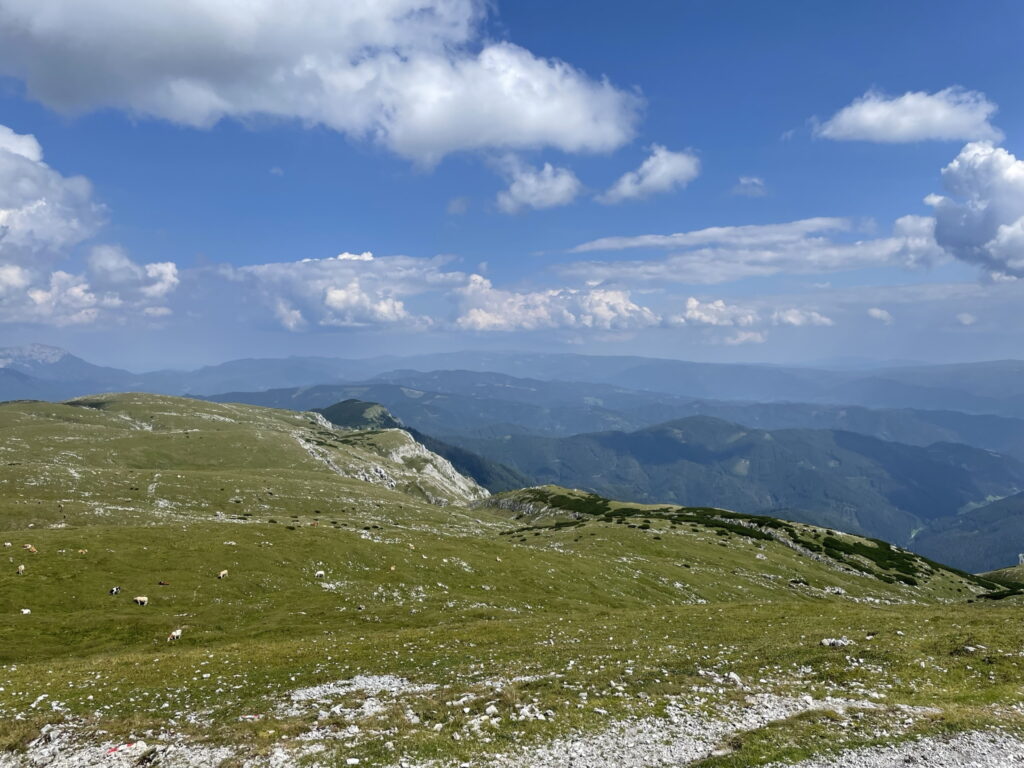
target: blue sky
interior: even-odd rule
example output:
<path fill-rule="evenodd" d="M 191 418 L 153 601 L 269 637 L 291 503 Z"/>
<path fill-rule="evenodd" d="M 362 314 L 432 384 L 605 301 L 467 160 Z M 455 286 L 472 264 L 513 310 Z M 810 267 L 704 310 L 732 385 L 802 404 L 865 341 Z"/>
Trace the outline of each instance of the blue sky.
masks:
<path fill-rule="evenodd" d="M 0 1 L 0 346 L 43 341 L 125 368 L 188 366 L 243 356 L 301 354 L 362 355 L 473 348 L 630 352 L 695 359 L 797 362 L 842 357 L 949 360 L 1023 356 L 1018 310 L 1024 292 L 1024 114 L 1019 82 L 1024 11 L 1018 3 L 882 2 L 477 3 L 472 0 L 383 0 L 365 5 L 334 0 L 261 0 L 244 9 L 226 0 L 126 4 L 113 0 Z"/>

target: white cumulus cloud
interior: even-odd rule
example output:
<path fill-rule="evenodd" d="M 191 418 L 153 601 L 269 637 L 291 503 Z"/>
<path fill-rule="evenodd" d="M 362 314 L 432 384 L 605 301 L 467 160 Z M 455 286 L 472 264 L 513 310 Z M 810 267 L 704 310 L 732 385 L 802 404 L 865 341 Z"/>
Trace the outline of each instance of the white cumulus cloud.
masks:
<path fill-rule="evenodd" d="M 42 163 L 43 155 L 41 146 L 32 134 L 18 134 L 8 127 L 0 124 L 0 151 L 6 151 L 25 158 L 35 163 Z"/>
<path fill-rule="evenodd" d="M 935 238 L 938 244 L 960 260 L 979 265 L 993 273 L 1017 277 L 1024 277 L 1024 162 L 1006 150 L 985 142 L 973 142 L 965 145 L 957 157 L 942 170 L 943 184 L 949 196 L 929 195 L 925 200 L 934 207 L 935 225 Z"/>
<path fill-rule="evenodd" d="M 755 310 L 736 305 L 731 305 L 720 299 L 707 302 L 702 302 L 695 297 L 689 297 L 686 301 L 685 308 L 682 314 L 671 319 L 674 324 L 691 324 L 713 326 L 752 326 L 759 322 L 760 318 Z"/>
<path fill-rule="evenodd" d="M 873 89 L 838 112 L 816 129 L 816 135 L 835 140 L 858 140 L 889 143 L 912 142 L 927 140 L 973 140 L 982 139 L 1001 140 L 1003 134 L 989 122 L 998 108 L 981 93 L 957 87 L 950 87 L 934 93 L 908 92 L 900 96 L 888 96 Z"/>
<path fill-rule="evenodd" d="M 504 213 L 515 213 L 524 208 L 542 209 L 566 205 L 576 198 L 582 189 L 582 184 L 570 169 L 555 167 L 547 162 L 539 169 L 524 165 L 514 158 L 509 158 L 503 163 L 510 180 L 509 188 L 497 194 L 497 204 Z"/>
<path fill-rule="evenodd" d="M 488 9 L 485 0 L 384 0 L 343 2 L 339 0 L 263 0 L 246 3 L 227 0 L 148 0 L 144 6 L 120 0 L 0 0 L 0 73 L 23 80 L 30 96 L 56 109 L 74 113 L 108 106 L 189 126 L 208 127 L 227 117 L 270 116 L 321 125 L 358 139 L 372 138 L 400 155 L 428 164 L 458 150 L 553 147 L 570 152 L 612 150 L 632 138 L 640 104 L 638 97 L 559 60 L 539 57 L 514 43 L 485 39 L 481 23 Z"/>
<path fill-rule="evenodd" d="M 83 177 L 65 177 L 44 163 L 42 149 L 33 136 L 18 134 L 4 126 L 0 126 L 0 238 L 0 261 L 36 264 L 43 258 L 61 257 L 67 249 L 93 235 L 102 223 L 103 208 L 93 200 L 91 184 Z"/>
<path fill-rule="evenodd" d="M 426 327 L 433 322 L 430 317 L 412 312 L 405 304 L 409 298 L 450 290 L 467 282 L 465 273 L 444 270 L 445 258 L 418 258 L 403 256 L 374 257 L 369 251 L 357 254 L 345 252 L 335 257 L 222 268 L 220 274 L 234 281 L 261 298 L 281 325 L 289 330 L 298 330 L 311 326 L 374 327 L 400 326 L 413 329 Z"/>
<path fill-rule="evenodd" d="M 651 147 L 651 154 L 637 170 L 628 172 L 619 178 L 617 182 L 602 195 L 598 197 L 599 201 L 608 204 L 618 203 L 630 199 L 642 198 L 684 187 L 700 174 L 700 160 L 694 153 L 671 151 L 661 145 L 656 144 Z"/>
<path fill-rule="evenodd" d="M 0 125 L 0 309 L 0 322 L 38 323 L 58 325 L 90 324 L 107 315 L 122 321 L 128 313 L 144 313 L 175 290 L 179 282 L 176 265 L 172 262 L 137 264 L 118 246 L 104 245 L 93 247 L 81 272 L 71 266 L 73 249 L 97 233 L 103 222 L 104 208 L 93 199 L 91 183 L 83 177 L 66 177 L 43 162 L 43 150 L 36 138 Z"/>
<path fill-rule="evenodd" d="M 455 324 L 461 329 L 477 331 L 499 331 L 561 329 L 625 330 L 656 326 L 661 319 L 651 310 L 633 302 L 628 291 L 595 289 L 554 289 L 531 292 L 519 292 L 496 289 L 489 280 L 479 275 L 471 275 L 467 284 L 458 291 L 462 304 L 462 311 Z"/>

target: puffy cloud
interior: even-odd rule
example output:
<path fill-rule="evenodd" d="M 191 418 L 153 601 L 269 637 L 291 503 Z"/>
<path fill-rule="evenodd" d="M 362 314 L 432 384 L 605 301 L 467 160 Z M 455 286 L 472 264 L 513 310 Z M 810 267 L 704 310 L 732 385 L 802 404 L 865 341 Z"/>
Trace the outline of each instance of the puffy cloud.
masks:
<path fill-rule="evenodd" d="M 131 260 L 124 249 L 115 245 L 100 245 L 91 249 L 88 259 L 88 272 L 91 283 L 100 289 L 106 288 L 123 293 L 138 292 L 139 298 L 143 300 L 163 298 L 173 291 L 179 284 L 177 265 L 172 262 L 160 262 L 141 265 Z"/>
<path fill-rule="evenodd" d="M 31 276 L 27 269 L 20 266 L 12 264 L 0 264 L 0 298 L 6 294 L 14 294 L 27 288 L 31 281 Z"/>
<path fill-rule="evenodd" d="M 38 264 L 41 258 L 61 257 L 67 249 L 93 235 L 102 222 L 102 207 L 93 201 L 91 184 L 83 177 L 65 177 L 42 162 L 42 148 L 33 136 L 17 134 L 4 126 L 0 126 L 0 240 L 0 261 L 9 263 Z"/>
<path fill-rule="evenodd" d="M 708 302 L 702 302 L 695 297 L 689 297 L 686 302 L 685 309 L 682 314 L 671 319 L 674 324 L 692 324 L 712 326 L 751 326 L 759 322 L 760 318 L 756 311 L 736 305 L 730 305 L 721 299 Z"/>
<path fill-rule="evenodd" d="M 5 304 L 3 310 L 7 320 L 12 321 L 42 322 L 59 326 L 93 323 L 98 317 L 100 310 L 100 300 L 82 276 L 74 275 L 59 270 L 50 274 L 49 283 L 46 287 L 31 288 L 27 293 L 29 301 L 22 306 L 15 307 Z"/>
<path fill-rule="evenodd" d="M 632 138 L 640 100 L 559 60 L 542 58 L 512 43 L 483 40 L 480 23 L 487 9 L 484 0 L 378 0 L 374 2 L 339 2 L 335 0 L 271 0 L 240 4 L 234 0 L 150 0 L 143 12 L 119 0 L 56 0 L 43 4 L 21 0 L 0 0 L 0 73 L 24 79 L 29 95 L 56 109 L 73 112 L 109 106 L 186 125 L 208 128 L 222 118 L 266 115 L 322 125 L 356 138 L 371 137 L 401 155 L 429 164 L 454 151 L 490 148 L 516 149 L 549 146 L 571 152 L 612 150 Z"/>
<path fill-rule="evenodd" d="M 654 194 L 667 192 L 685 186 L 700 174 L 700 162 L 696 155 L 688 152 L 674 152 L 661 145 L 656 144 L 651 146 L 651 154 L 637 170 L 625 173 L 607 192 L 597 198 L 600 202 L 611 204 L 617 203 L 630 199 L 644 198 Z"/>
<path fill-rule="evenodd" d="M 41 163 L 43 158 L 42 148 L 38 141 L 30 134 L 18 134 L 8 127 L 0 124 L 0 151 L 6 151 L 25 158 L 33 163 Z"/>
<path fill-rule="evenodd" d="M 974 325 L 977 321 L 977 317 L 971 313 L 963 312 L 957 314 L 956 317 L 957 322 L 961 325 L 967 327 Z"/>
<path fill-rule="evenodd" d="M 131 260 L 119 246 L 103 245 L 92 248 L 84 274 L 74 274 L 65 270 L 31 272 L 15 265 L 0 265 L 0 322 L 27 322 L 61 326 L 89 324 L 105 318 L 119 323 L 135 312 L 147 317 L 161 317 L 171 313 L 171 309 L 159 305 L 179 284 L 177 266 L 170 261 L 140 265 Z"/>
<path fill-rule="evenodd" d="M 957 87 L 950 87 L 932 94 L 925 92 L 908 92 L 900 96 L 891 97 L 872 90 L 842 109 L 827 121 L 816 128 L 816 135 L 835 140 L 859 140 L 890 143 L 929 140 L 970 140 L 983 139 L 1002 140 L 1002 133 L 989 122 L 998 108 L 981 93 Z"/>
<path fill-rule="evenodd" d="M 777 325 L 784 325 L 800 327 L 805 326 L 831 326 L 834 324 L 832 319 L 816 311 L 812 310 L 796 308 L 789 308 L 775 311 L 772 316 L 772 322 Z"/>
<path fill-rule="evenodd" d="M 741 176 L 732 190 L 732 194 L 750 197 L 763 197 L 767 192 L 764 180 L 760 177 L 748 176 Z"/>
<path fill-rule="evenodd" d="M 65 177 L 43 162 L 43 150 L 34 136 L 18 134 L 0 125 L 0 322 L 21 322 L 63 325 L 92 323 L 116 311 L 119 319 L 127 312 L 144 312 L 155 302 L 164 298 L 178 286 L 177 266 L 171 262 L 136 265 L 119 246 L 100 245 L 91 250 L 83 273 L 77 275 L 68 268 L 54 270 L 55 262 L 68 260 L 74 246 L 93 236 L 102 223 L 103 208 L 92 199 L 91 184 L 82 177 Z"/>
<path fill-rule="evenodd" d="M 158 262 L 144 265 L 145 277 L 152 282 L 141 286 L 140 290 L 143 295 L 151 299 L 162 298 L 174 290 L 179 282 L 177 267 L 174 262 Z"/>
<path fill-rule="evenodd" d="M 560 289 L 522 293 L 495 289 L 490 281 L 480 275 L 471 275 L 467 284 L 458 291 L 464 307 L 455 324 L 461 329 L 477 331 L 504 331 L 570 328 L 576 329 L 615 330 L 635 329 L 659 325 L 661 319 L 649 309 L 633 302 L 628 291 Z"/>
<path fill-rule="evenodd" d="M 282 299 L 277 299 L 274 303 L 273 311 L 282 326 L 291 331 L 297 331 L 307 326 L 308 324 L 301 311 L 295 308 L 288 302 Z"/>
<path fill-rule="evenodd" d="M 324 295 L 324 304 L 330 311 L 328 316 L 322 321 L 326 324 L 338 325 L 394 324 L 407 321 L 411 318 L 402 301 L 390 296 L 382 296 L 379 291 L 369 292 L 363 289 L 356 278 L 345 286 L 328 288 Z"/>
<path fill-rule="evenodd" d="M 718 227 L 686 233 L 603 239 L 577 246 L 574 252 L 638 247 L 691 248 L 659 259 L 622 261 L 585 261 L 570 263 L 558 268 L 563 274 L 599 282 L 672 282 L 696 284 L 711 284 L 784 273 L 797 274 L 815 274 L 877 266 L 896 265 L 912 267 L 933 263 L 945 256 L 933 238 L 933 219 L 908 215 L 894 222 L 892 236 L 851 242 L 833 240 L 820 234 L 848 229 L 851 225 L 844 219 L 811 219 L 784 224 L 760 226 Z"/>
<path fill-rule="evenodd" d="M 867 315 L 872 318 L 880 321 L 887 325 L 892 324 L 893 320 L 891 313 L 884 309 L 876 307 L 867 308 Z"/>
<path fill-rule="evenodd" d="M 555 207 L 568 204 L 581 192 L 582 184 L 570 169 L 554 167 L 548 162 L 539 170 L 524 165 L 514 158 L 509 158 L 504 163 L 510 179 L 510 187 L 497 195 L 497 203 L 500 209 L 506 213 L 515 213 L 525 207 L 538 209 Z"/>
<path fill-rule="evenodd" d="M 421 328 L 431 324 L 431 318 L 410 312 L 405 303 L 406 298 L 447 291 L 466 283 L 466 275 L 460 272 L 443 270 L 446 258 L 438 257 L 430 259 L 401 256 L 375 257 L 370 252 L 346 253 L 330 258 L 223 268 L 221 274 L 260 296 L 280 323 L 289 330 L 299 330 L 310 325 L 361 327 L 396 326 Z"/>
<path fill-rule="evenodd" d="M 943 185 L 950 196 L 929 195 L 925 201 L 934 207 L 935 225 L 935 238 L 938 244 L 960 260 L 979 265 L 993 273 L 1019 277 L 1024 276 L 1024 162 L 1003 148 L 998 148 L 987 142 L 976 142 L 965 145 L 957 157 L 942 170 Z"/>

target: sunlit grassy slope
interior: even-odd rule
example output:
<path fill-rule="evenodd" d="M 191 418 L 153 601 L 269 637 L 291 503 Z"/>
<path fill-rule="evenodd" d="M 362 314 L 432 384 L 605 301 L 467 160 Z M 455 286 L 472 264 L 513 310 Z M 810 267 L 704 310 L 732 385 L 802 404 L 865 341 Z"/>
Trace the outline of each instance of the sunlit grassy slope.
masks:
<path fill-rule="evenodd" d="M 16 749 L 48 720 L 154 739 L 162 728 L 256 752 L 316 727 L 330 750 L 382 764 L 401 754 L 457 759 L 581 728 L 594 729 L 616 716 L 658 713 L 670 697 L 690 697 L 716 676 L 735 671 L 750 691 L 792 695 L 840 693 L 879 702 L 935 705 L 937 713 L 907 731 L 1016 721 L 990 707 L 1019 697 L 1024 630 L 1012 602 L 976 599 L 1001 587 L 876 542 L 808 526 L 705 509 L 639 506 L 548 486 L 489 497 L 399 430 L 337 431 L 310 414 L 143 395 L 109 395 L 61 404 L 22 402 L 0 405 L 0 540 L 0 614 L 0 744 Z M 334 695 L 349 709 L 288 708 L 295 689 L 357 677 L 391 675 L 410 682 L 378 708 L 353 716 L 368 694 L 351 689 Z M 845 741 L 810 729 L 798 744 L 779 743 L 763 753 L 771 758 L 813 753 Z M 478 733 L 466 724 L 494 704 L 505 718 Z M 742 694 L 720 684 L 701 694 L 707 706 Z M 847 635 L 854 644 L 847 650 L 823 647 L 820 639 Z M 556 717 L 512 719 L 525 703 Z M 985 646 L 984 662 L 961 649 Z M 166 635 L 180 627 L 183 639 L 170 645 Z M 132 604 L 136 594 L 150 598 L 146 608 Z M 852 730 L 846 742 L 872 740 Z"/>

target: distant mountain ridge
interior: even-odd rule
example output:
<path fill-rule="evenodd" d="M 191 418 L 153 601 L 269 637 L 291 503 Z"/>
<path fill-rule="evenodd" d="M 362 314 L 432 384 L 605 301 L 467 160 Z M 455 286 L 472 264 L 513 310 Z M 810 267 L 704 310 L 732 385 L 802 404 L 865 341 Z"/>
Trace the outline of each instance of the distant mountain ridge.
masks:
<path fill-rule="evenodd" d="M 916 409 L 870 409 L 866 407 L 807 403 L 759 403 L 704 400 L 628 389 L 609 385 L 524 379 L 501 374 L 454 371 L 415 372 L 393 371 L 367 382 L 249 392 L 231 392 L 209 397 L 213 400 L 303 410 L 321 407 L 350 397 L 381 403 L 408 425 L 441 437 L 498 437 L 515 434 L 558 436 L 613 430 L 630 431 L 677 418 L 706 415 L 762 429 L 833 429 L 858 432 L 890 441 L 925 446 L 938 442 L 958 442 L 1024 459 L 1024 419 L 991 415 Z"/>
<path fill-rule="evenodd" d="M 921 408 L 1024 417 L 1024 362 L 1013 360 L 963 364 L 832 370 L 790 366 L 698 362 L 629 356 L 469 352 L 358 359 L 302 357 L 235 360 L 190 371 L 168 370 L 138 373 L 94 365 L 56 348 L 34 345 L 24 348 L 0 349 L 0 360 L 9 359 L 7 367 L 55 385 L 41 390 L 47 398 L 126 390 L 168 394 L 212 395 L 234 391 L 250 391 L 364 381 L 396 372 L 407 379 L 411 372 L 458 370 L 553 382 L 580 382 L 677 397 L 734 401 L 797 402 L 889 408 Z M 0 381 L 0 399 L 32 397 L 30 385 L 8 379 Z"/>
<path fill-rule="evenodd" d="M 770 514 L 921 547 L 931 557 L 936 546 L 931 538 L 915 538 L 916 533 L 947 525 L 946 521 L 989 500 L 1016 493 L 1024 487 L 1024 462 L 960 444 L 938 443 L 925 448 L 888 442 L 856 433 L 830 430 L 757 430 L 702 415 L 630 432 L 605 432 L 558 438 L 517 435 L 498 440 L 464 439 L 459 444 L 522 472 L 535 484 L 554 484 L 589 490 L 602 495 L 627 496 L 641 502 L 718 506 L 749 514 Z M 946 541 L 945 561 L 963 567 L 955 547 Z"/>

